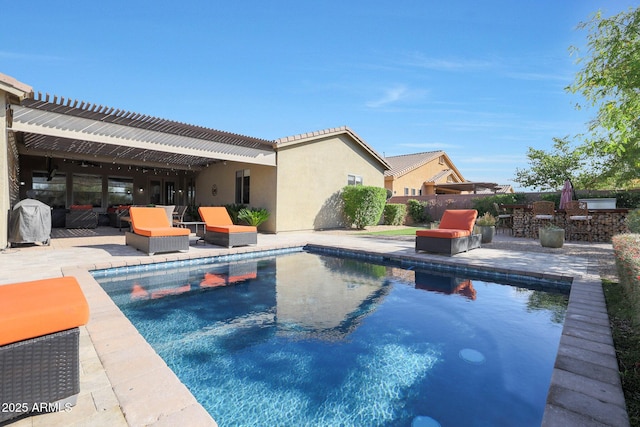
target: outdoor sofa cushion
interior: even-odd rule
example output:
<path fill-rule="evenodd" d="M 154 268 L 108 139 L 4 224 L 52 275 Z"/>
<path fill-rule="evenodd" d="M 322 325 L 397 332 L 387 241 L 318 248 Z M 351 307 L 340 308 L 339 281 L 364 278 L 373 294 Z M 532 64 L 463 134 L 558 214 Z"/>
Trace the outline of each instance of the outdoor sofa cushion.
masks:
<path fill-rule="evenodd" d="M 93 210 L 93 206 L 91 205 L 71 205 L 70 208 L 70 210 Z"/>
<path fill-rule="evenodd" d="M 0 286 L 0 346 L 50 334 L 74 328 L 86 324 L 89 318 L 89 307 L 82 291 L 75 277 L 69 276 L 4 285 Z"/>
<path fill-rule="evenodd" d="M 151 237 L 180 236 L 188 236 L 190 233 L 189 229 L 173 227 L 172 226 L 163 208 L 151 207 L 131 207 L 129 210 L 131 221 L 132 229 L 135 234 Z"/>

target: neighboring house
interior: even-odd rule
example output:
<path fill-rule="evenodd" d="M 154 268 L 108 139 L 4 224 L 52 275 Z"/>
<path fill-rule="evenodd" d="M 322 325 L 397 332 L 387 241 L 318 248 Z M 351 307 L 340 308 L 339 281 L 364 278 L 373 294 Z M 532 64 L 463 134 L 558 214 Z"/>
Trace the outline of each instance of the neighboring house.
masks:
<path fill-rule="evenodd" d="M 466 181 L 444 150 L 387 157 L 384 159 L 390 164 L 391 169 L 385 172 L 385 188 L 391 192 L 393 197 L 414 197 L 438 194 L 456 194 L 512 192 L 511 186 L 500 186 L 495 183 Z"/>
<path fill-rule="evenodd" d="M 444 151 L 426 152 L 388 157 L 384 159 L 390 164 L 391 169 L 385 172 L 385 188 L 391 191 L 393 196 L 416 196 L 436 194 L 436 187 L 440 184 L 466 183 L 462 175 Z M 460 192 L 453 190 L 443 190 L 443 192 Z"/>
<path fill-rule="evenodd" d="M 0 113 L 0 152 L 8 154 L 0 158 L 0 249 L 7 246 L 8 213 L 19 200 L 33 197 L 53 207 L 54 226 L 71 205 L 92 205 L 94 211 L 104 215 L 116 206 L 132 204 L 193 205 L 223 205 L 236 203 L 269 210 L 271 217 L 259 230 L 267 232 L 337 228 L 345 225 L 340 207 L 339 191 L 346 185 L 384 186 L 384 173 L 391 165 L 347 126 L 283 138 L 273 141 L 230 133 L 63 98 L 35 95 L 32 88 L 8 76 L 0 74 L 0 97 L 6 102 Z"/>

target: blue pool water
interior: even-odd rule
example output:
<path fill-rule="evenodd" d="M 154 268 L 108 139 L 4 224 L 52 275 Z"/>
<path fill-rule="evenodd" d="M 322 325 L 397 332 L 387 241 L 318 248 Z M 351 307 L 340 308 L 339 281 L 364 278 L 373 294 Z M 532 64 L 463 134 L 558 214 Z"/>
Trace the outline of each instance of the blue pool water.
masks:
<path fill-rule="evenodd" d="M 116 274 L 108 271 L 95 272 L 96 279 L 220 426 L 540 426 L 567 303 L 567 296 L 467 278 L 440 275 L 429 271 L 368 263 L 363 261 L 304 252 L 276 256 L 149 271 L 140 269 Z"/>

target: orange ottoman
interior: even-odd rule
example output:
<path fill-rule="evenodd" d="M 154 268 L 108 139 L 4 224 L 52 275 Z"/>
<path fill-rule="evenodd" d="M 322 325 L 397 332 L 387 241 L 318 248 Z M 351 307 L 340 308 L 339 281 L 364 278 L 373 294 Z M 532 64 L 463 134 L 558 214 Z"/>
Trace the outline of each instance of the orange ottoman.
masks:
<path fill-rule="evenodd" d="M 9 405 L 0 412 L 0 422 L 32 412 L 63 410 L 75 404 L 79 390 L 79 326 L 86 324 L 89 318 L 89 310 L 87 302 L 75 277 L 62 277 L 4 285 L 0 285 L 0 401 Z"/>

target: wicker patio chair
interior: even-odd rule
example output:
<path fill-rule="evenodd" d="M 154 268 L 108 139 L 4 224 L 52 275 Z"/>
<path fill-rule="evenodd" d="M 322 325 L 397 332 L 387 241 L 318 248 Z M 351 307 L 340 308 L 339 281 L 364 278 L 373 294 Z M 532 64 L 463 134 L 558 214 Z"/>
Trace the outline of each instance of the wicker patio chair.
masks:
<path fill-rule="evenodd" d="M 41 280 L 3 285 L 0 290 L 0 402 L 13 404 L 0 411 L 0 423 L 33 412 L 67 409 L 75 404 L 80 391 L 79 342 L 79 326 L 85 325 L 89 318 L 89 306 L 75 277 L 60 277 Z"/>
<path fill-rule="evenodd" d="M 257 244 L 257 227 L 252 226 L 234 225 L 225 207 L 199 207 L 198 211 L 202 219 L 205 223 L 205 234 L 204 238 L 206 242 L 216 245 L 228 247 Z"/>
<path fill-rule="evenodd" d="M 172 252 L 176 251 L 185 252 L 189 251 L 189 236 L 190 232 L 188 228 L 173 227 L 168 217 L 164 208 L 156 207 L 131 207 L 129 210 L 132 231 L 125 234 L 125 238 L 126 244 L 150 255 L 160 252 Z"/>
<path fill-rule="evenodd" d="M 93 211 L 93 205 L 72 205 L 65 218 L 65 228 L 96 228 L 98 224 L 98 213 Z"/>
<path fill-rule="evenodd" d="M 445 210 L 439 225 L 439 229 L 421 230 L 416 231 L 415 252 L 424 251 L 452 255 L 481 247 L 481 234 L 473 234 L 474 223 L 477 217 L 477 210 Z"/>

